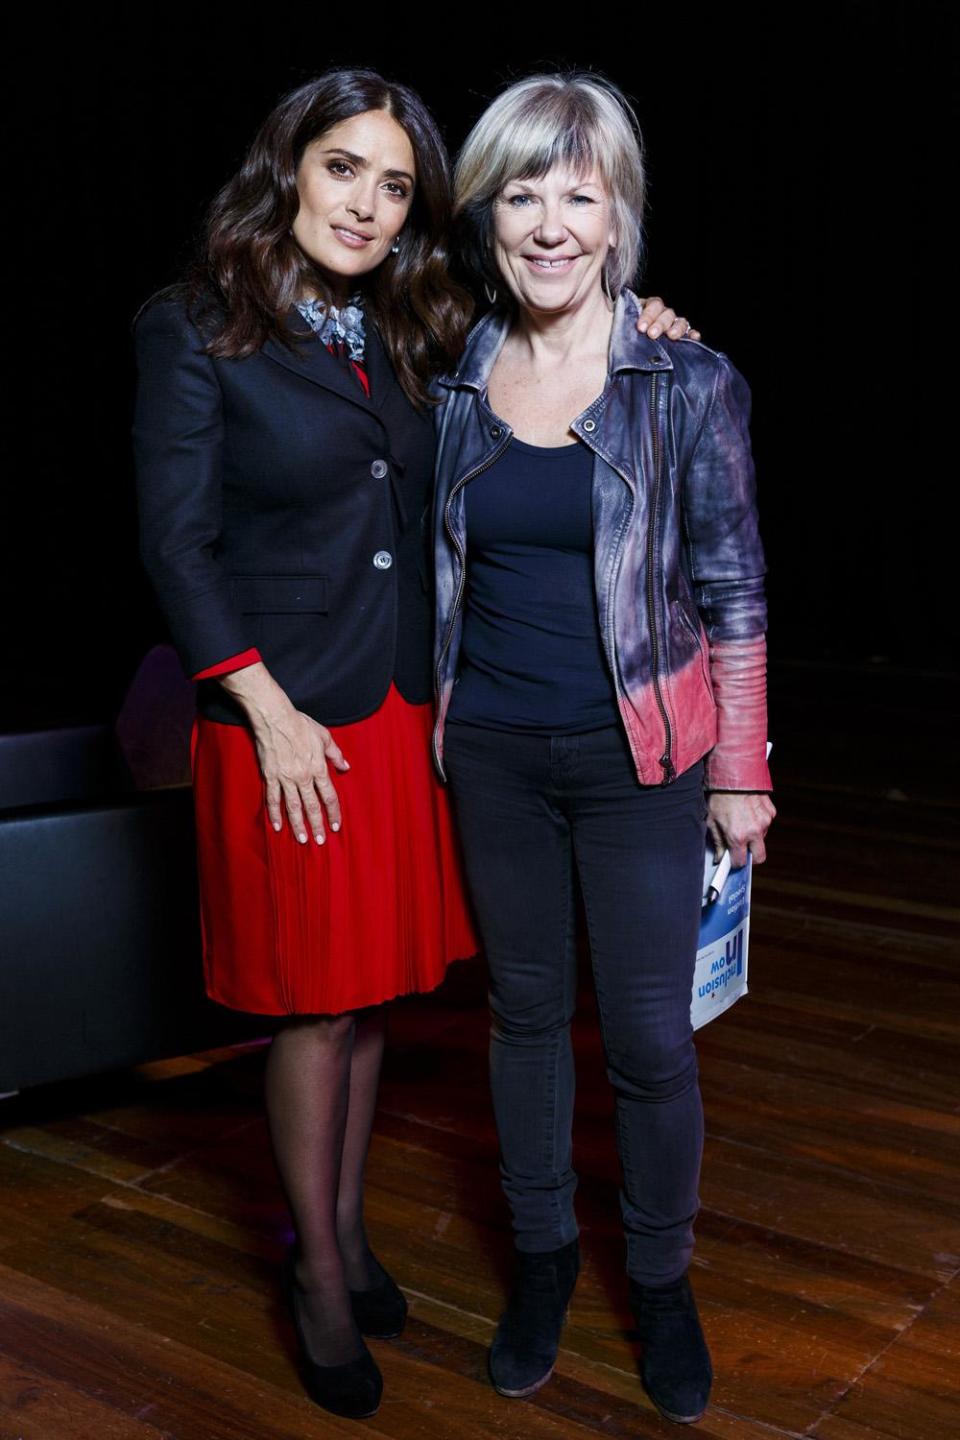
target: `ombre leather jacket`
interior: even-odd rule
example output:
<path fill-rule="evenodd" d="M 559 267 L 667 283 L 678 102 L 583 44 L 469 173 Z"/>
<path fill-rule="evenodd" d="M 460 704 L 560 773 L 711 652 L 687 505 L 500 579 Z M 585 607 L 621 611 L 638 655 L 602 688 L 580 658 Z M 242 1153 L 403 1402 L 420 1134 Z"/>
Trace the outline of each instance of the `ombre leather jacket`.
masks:
<path fill-rule="evenodd" d="M 659 344 L 636 330 L 639 301 L 624 290 L 615 309 L 607 383 L 601 395 L 571 423 L 573 432 L 593 452 L 594 586 L 602 641 L 640 784 L 667 784 L 705 754 L 708 789 L 764 792 L 772 788 L 766 758 L 764 555 L 758 533 L 753 466 L 748 433 L 750 398 L 746 383 L 725 356 L 693 341 Z M 510 325 L 508 314 L 495 309 L 472 331 L 458 372 L 439 380 L 437 480 L 434 511 L 436 612 L 434 760 L 442 777 L 444 721 L 457 674 L 467 576 L 464 488 L 504 452 L 514 432 L 488 407 L 487 380 Z"/>

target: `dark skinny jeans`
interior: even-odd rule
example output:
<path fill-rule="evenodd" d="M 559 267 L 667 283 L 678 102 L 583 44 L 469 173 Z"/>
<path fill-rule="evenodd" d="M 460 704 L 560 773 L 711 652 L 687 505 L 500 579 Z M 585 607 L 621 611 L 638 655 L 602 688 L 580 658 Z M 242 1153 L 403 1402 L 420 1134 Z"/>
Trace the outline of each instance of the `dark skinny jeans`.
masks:
<path fill-rule="evenodd" d="M 464 851 L 467 876 L 490 972 L 492 1094 L 501 1150 L 501 1172 L 519 1250 L 539 1253 L 564 1246 L 578 1234 L 573 1204 L 576 1176 L 571 1162 L 575 1070 L 569 1029 L 576 1002 L 574 865 L 581 884 L 608 1076 L 615 1093 L 616 1137 L 622 1173 L 621 1205 L 627 1245 L 627 1271 L 640 1284 L 665 1284 L 684 1274 L 691 1256 L 704 1122 L 689 1012 L 699 923 L 705 834 L 702 762 L 665 787 L 639 786 L 624 735 L 619 726 L 579 735 L 544 736 L 452 724 L 445 729 L 445 758 Z"/>

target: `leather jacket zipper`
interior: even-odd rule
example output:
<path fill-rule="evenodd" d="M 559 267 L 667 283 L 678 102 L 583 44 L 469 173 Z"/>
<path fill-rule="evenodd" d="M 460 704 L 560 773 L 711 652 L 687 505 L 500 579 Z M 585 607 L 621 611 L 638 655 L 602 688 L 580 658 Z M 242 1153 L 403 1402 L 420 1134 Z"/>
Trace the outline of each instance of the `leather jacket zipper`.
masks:
<path fill-rule="evenodd" d="M 444 526 L 460 560 L 460 576 L 457 591 L 450 614 L 443 644 L 436 664 L 435 685 L 438 713 L 442 695 L 442 669 L 451 642 L 456 618 L 462 602 L 466 573 L 465 553 L 450 523 L 450 506 L 463 487 L 491 466 L 507 448 L 512 433 L 505 429 L 505 439 L 479 466 L 465 475 L 452 487 L 444 506 Z M 435 725 L 432 746 L 434 759 L 438 769 L 443 773 L 437 742 L 437 728 Z"/>
<path fill-rule="evenodd" d="M 618 534 L 616 558 L 611 581 L 608 591 L 605 622 L 606 632 L 610 637 L 609 646 L 611 671 L 618 703 L 622 712 L 627 700 L 626 694 L 620 678 L 619 662 L 616 653 L 616 629 L 614 616 L 615 598 L 622 565 L 624 545 L 623 538 L 632 519 L 635 503 L 631 496 L 630 508 Z"/>
<path fill-rule="evenodd" d="M 660 656 L 658 620 L 656 610 L 656 578 L 655 573 L 656 543 L 659 520 L 659 506 L 662 483 L 662 452 L 660 437 L 658 408 L 659 376 L 655 373 L 652 377 L 650 402 L 652 426 L 652 441 L 654 457 L 654 481 L 648 529 L 647 564 L 647 594 L 651 641 L 651 673 L 654 692 L 664 727 L 665 747 L 659 762 L 664 772 L 662 785 L 670 783 L 675 774 L 672 758 L 672 730 L 659 682 L 659 666 Z"/>

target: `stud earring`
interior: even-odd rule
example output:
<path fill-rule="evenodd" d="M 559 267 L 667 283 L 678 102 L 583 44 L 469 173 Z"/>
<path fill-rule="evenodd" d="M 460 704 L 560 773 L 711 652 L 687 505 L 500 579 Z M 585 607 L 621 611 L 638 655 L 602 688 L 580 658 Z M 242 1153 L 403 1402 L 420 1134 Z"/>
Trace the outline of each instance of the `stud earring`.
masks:
<path fill-rule="evenodd" d="M 401 248 L 400 244 L 399 237 L 393 242 L 390 253 L 394 254 L 398 254 Z"/>

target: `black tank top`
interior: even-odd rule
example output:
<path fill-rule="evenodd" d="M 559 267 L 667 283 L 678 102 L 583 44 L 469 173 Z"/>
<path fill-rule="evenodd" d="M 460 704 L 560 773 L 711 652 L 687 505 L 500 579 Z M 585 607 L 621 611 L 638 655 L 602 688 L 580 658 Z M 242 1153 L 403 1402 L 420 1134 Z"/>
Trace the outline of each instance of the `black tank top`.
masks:
<path fill-rule="evenodd" d="M 560 734 L 590 731 L 619 723 L 613 682 L 603 653 L 598 622 L 593 573 L 592 454 L 581 442 L 546 449 L 513 439 L 496 463 L 466 486 L 467 586 L 458 676 L 447 720 L 504 730 Z"/>

